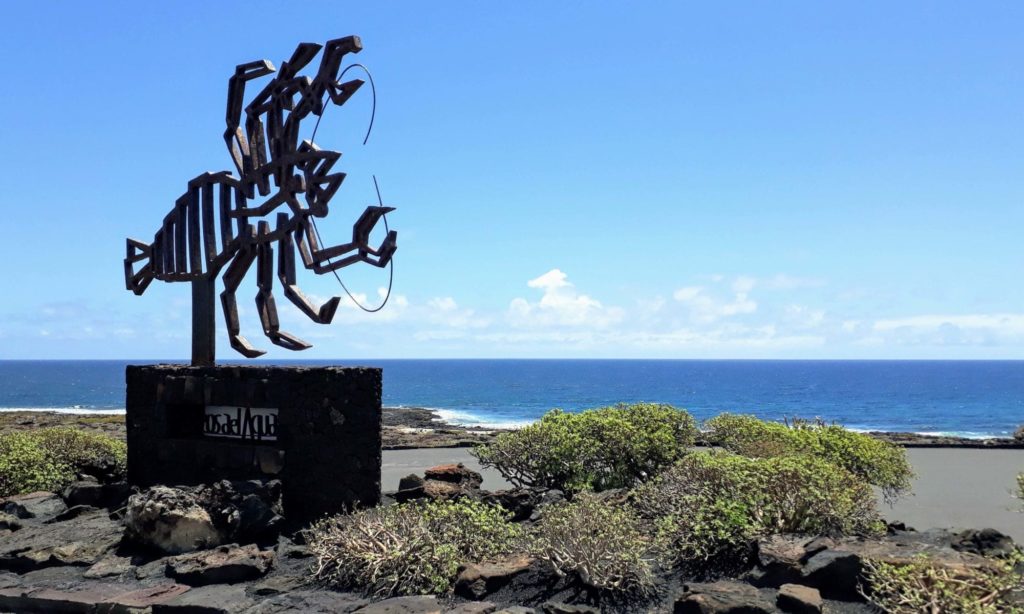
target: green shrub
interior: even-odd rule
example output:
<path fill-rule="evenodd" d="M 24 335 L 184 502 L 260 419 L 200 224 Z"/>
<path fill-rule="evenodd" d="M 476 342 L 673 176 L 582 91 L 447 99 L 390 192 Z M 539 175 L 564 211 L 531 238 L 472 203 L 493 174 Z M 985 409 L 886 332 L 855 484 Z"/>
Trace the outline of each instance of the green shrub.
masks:
<path fill-rule="evenodd" d="M 769 457 L 790 454 L 809 454 L 820 457 L 844 468 L 871 484 L 880 488 L 886 501 L 891 502 L 910 490 L 913 473 L 903 448 L 867 435 L 850 431 L 840 426 L 826 424 L 820 421 L 796 421 L 791 425 L 759 420 L 753 416 L 726 413 L 706 421 L 707 436 L 711 442 L 737 453 L 753 457 Z"/>
<path fill-rule="evenodd" d="M 757 536 L 779 533 L 799 533 L 817 535 L 877 535 L 884 527 L 877 512 L 875 498 L 869 486 L 855 475 L 822 459 L 810 456 L 793 455 L 756 459 L 722 451 L 703 451 L 690 454 L 655 479 L 634 489 L 631 500 L 641 516 L 654 522 L 658 532 L 656 540 L 663 557 L 671 564 L 693 567 L 727 568 L 742 563 L 751 541 Z"/>
<path fill-rule="evenodd" d="M 511 552 L 522 545 L 524 534 L 520 527 L 508 521 L 508 513 L 498 507 L 464 499 L 456 501 L 402 504 L 375 508 L 350 514 L 328 517 L 314 524 L 307 532 L 308 547 L 317 559 L 313 572 L 315 578 L 331 586 L 344 589 L 357 588 L 379 596 L 410 595 L 428 593 L 441 594 L 450 591 L 460 563 L 477 562 L 487 558 Z"/>
<path fill-rule="evenodd" d="M 29 432 L 13 432 L 0 435 L 0 497 L 41 490 L 57 490 L 73 478 L 71 467 L 64 463 L 56 461 L 40 444 L 38 437 Z"/>
<path fill-rule="evenodd" d="M 683 456 L 696 438 L 695 420 L 686 412 L 668 405 L 650 404 L 633 404 L 588 410 L 575 414 L 552 410 L 535 423 L 518 430 L 499 435 L 491 442 L 472 451 L 484 466 L 493 467 L 514 485 L 560 489 L 570 492 L 628 487 L 651 477 Z"/>
<path fill-rule="evenodd" d="M 1019 570 L 1021 556 L 1017 555 L 1007 560 L 993 561 L 990 567 L 948 566 L 938 565 L 922 555 L 907 563 L 891 563 L 869 560 L 864 560 L 864 573 L 870 602 L 888 614 L 915 614 L 922 612 L 976 614 L 1024 613 L 1024 606 L 1015 600 L 1011 594 L 1024 588 L 1024 581 Z"/>
<path fill-rule="evenodd" d="M 1018 497 L 1022 500 L 1024 500 L 1024 473 L 1022 473 L 1017 476 Z"/>
<path fill-rule="evenodd" d="M 570 577 L 589 589 L 620 595 L 642 595 L 650 592 L 654 584 L 651 560 L 645 557 L 651 547 L 650 538 L 641 520 L 629 506 L 614 504 L 603 500 L 590 493 L 581 493 L 571 501 L 547 507 L 537 527 L 534 550 L 537 557 L 549 562 L 557 574 Z"/>
<path fill-rule="evenodd" d="M 107 474 L 113 477 L 123 476 L 126 469 L 127 447 L 125 442 L 102 434 L 64 427 L 41 429 L 37 432 L 41 445 L 53 457 L 72 466 L 76 472 L 82 472 L 100 475 Z"/>
<path fill-rule="evenodd" d="M 124 442 L 106 436 L 65 427 L 57 427 L 28 431 L 12 432 L 0 435 L 0 497 L 37 490 L 59 490 L 76 479 L 78 474 L 83 472 L 113 479 L 123 477 L 126 464 L 126 446 Z"/>

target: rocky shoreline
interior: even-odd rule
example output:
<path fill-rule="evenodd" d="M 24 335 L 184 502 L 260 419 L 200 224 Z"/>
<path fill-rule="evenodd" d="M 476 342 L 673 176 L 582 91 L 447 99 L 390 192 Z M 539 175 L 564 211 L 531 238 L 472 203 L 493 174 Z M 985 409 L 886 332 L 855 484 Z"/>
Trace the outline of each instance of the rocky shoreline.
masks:
<path fill-rule="evenodd" d="M 473 447 L 487 442 L 503 430 L 446 423 L 435 410 L 412 407 L 385 407 L 383 413 L 383 450 Z M 27 430 L 57 426 L 69 426 L 86 430 L 100 432 L 123 440 L 125 436 L 124 414 L 74 414 L 45 411 L 0 412 L 0 433 L 15 430 Z M 868 434 L 879 439 L 907 448 L 1023 449 L 1024 441 L 1008 437 L 979 439 L 950 436 L 923 435 L 914 433 L 873 431 Z"/>
<path fill-rule="evenodd" d="M 443 422 L 435 411 L 422 408 L 384 408 L 382 429 L 383 449 L 388 450 L 427 448 L 447 448 L 472 447 L 486 442 L 496 434 L 496 430 L 469 426 L 454 425 Z M 126 434 L 124 414 L 111 414 L 65 413 L 49 411 L 12 411 L 0 413 L 0 433 L 63 426 L 101 433 L 121 440 L 125 439 Z"/>

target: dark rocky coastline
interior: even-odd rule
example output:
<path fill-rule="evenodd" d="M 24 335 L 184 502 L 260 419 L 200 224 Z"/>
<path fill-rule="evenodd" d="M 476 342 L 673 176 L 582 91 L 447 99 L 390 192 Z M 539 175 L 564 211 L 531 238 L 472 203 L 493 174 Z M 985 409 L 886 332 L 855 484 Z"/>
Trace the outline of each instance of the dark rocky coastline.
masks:
<path fill-rule="evenodd" d="M 470 447 L 485 443 L 498 431 L 479 427 L 455 425 L 443 422 L 435 411 L 422 408 L 404 408 L 385 407 L 383 415 L 383 450 L 403 449 Z M 0 413 L 0 435 L 5 432 L 63 426 L 101 433 L 124 440 L 126 435 L 124 414 L 113 414 L 63 413 L 48 411 L 13 411 Z"/>
<path fill-rule="evenodd" d="M 436 411 L 424 408 L 406 407 L 385 407 L 383 415 L 383 446 L 385 450 L 470 447 L 485 443 L 502 430 L 452 424 L 443 421 Z M 121 439 L 125 437 L 124 415 L 98 414 L 75 414 L 40 411 L 17 411 L 13 412 L 0 412 L 0 433 L 15 430 L 28 430 L 47 427 L 66 426 L 101 432 Z M 872 431 L 869 435 L 908 448 L 1024 449 L 1024 440 L 1009 437 L 978 439 L 949 436 L 922 435 L 914 433 Z"/>

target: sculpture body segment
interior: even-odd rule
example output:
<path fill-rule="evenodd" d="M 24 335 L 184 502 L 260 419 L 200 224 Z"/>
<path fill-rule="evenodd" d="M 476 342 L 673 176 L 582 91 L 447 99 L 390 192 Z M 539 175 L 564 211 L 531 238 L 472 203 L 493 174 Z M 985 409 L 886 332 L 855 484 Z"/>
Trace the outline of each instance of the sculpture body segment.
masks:
<path fill-rule="evenodd" d="M 275 276 L 283 287 L 285 296 L 315 323 L 331 323 L 341 297 L 334 297 L 317 307 L 296 286 L 296 253 L 305 268 L 321 274 L 361 262 L 384 268 L 397 250 L 397 232 L 389 231 L 377 249 L 369 245 L 370 232 L 391 207 L 369 205 L 354 224 L 351 242 L 329 247 L 319 245 L 312 218 L 327 216 L 329 203 L 346 176 L 341 172 L 331 172 L 342 153 L 321 149 L 309 140 L 299 141 L 300 123 L 311 115 L 322 116 L 326 104 L 342 105 L 365 83 L 360 79 L 338 82 L 343 57 L 363 49 L 359 37 L 351 36 L 320 44 L 302 42 L 278 70 L 267 60 L 239 65 L 229 80 L 225 140 L 239 177 L 228 171 L 202 174 L 189 181 L 187 191 L 179 197 L 149 244 L 128 238 L 124 268 L 127 289 L 140 296 L 153 280 L 191 282 L 193 290 L 193 365 L 208 365 L 214 363 L 214 289 L 216 278 L 224 270 L 220 300 L 232 348 L 249 358 L 263 355 L 241 335 L 235 293 L 254 261 L 257 267 L 257 309 L 265 335 L 275 344 L 290 350 L 306 349 L 311 345 L 280 329 L 273 289 Z M 247 82 L 272 74 L 272 80 L 243 108 Z M 314 77 L 297 75 L 323 48 L 323 55 Z"/>

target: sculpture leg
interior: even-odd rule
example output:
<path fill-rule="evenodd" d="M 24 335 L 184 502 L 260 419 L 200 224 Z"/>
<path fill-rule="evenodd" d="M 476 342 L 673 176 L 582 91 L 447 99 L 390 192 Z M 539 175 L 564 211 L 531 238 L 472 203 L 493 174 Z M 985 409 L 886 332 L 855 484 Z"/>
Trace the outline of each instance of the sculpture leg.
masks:
<path fill-rule="evenodd" d="M 257 308 L 265 335 L 276 345 L 295 351 L 307 349 L 312 345 L 286 332 L 281 331 L 276 304 L 272 293 L 273 285 L 273 250 L 272 243 L 265 238 L 269 233 L 269 223 L 260 221 L 259 228 L 259 241 L 256 248 L 258 260 L 257 266 L 259 291 L 256 298 Z"/>
<path fill-rule="evenodd" d="M 286 232 L 280 242 L 280 251 L 278 261 L 278 277 L 284 289 L 285 295 L 295 306 L 314 322 L 322 324 L 330 324 L 340 303 L 340 297 L 333 297 L 318 308 L 303 294 L 296 284 L 296 271 L 295 254 L 296 246 L 290 233 Z M 282 221 L 279 215 L 278 230 L 282 229 Z"/>
<path fill-rule="evenodd" d="M 235 293 L 237 289 L 256 256 L 255 248 L 250 244 L 242 246 L 232 260 L 223 276 L 225 288 L 221 295 L 222 306 L 231 346 L 237 351 L 248 358 L 254 358 L 264 354 L 264 351 L 254 348 L 245 338 L 240 335 L 240 324 L 238 316 Z"/>

